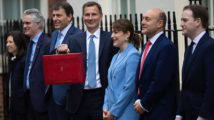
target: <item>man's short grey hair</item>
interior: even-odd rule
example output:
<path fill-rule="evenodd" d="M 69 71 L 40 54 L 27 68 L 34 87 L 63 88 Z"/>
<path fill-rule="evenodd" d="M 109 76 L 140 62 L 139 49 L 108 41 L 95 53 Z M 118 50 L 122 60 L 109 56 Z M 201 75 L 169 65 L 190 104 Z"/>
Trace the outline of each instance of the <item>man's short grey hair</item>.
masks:
<path fill-rule="evenodd" d="M 28 9 L 24 11 L 24 15 L 31 15 L 32 17 L 33 22 L 36 23 L 40 22 L 40 29 L 42 32 L 45 26 L 45 22 L 44 18 L 42 14 L 38 9 L 32 8 L 33 9 Z"/>

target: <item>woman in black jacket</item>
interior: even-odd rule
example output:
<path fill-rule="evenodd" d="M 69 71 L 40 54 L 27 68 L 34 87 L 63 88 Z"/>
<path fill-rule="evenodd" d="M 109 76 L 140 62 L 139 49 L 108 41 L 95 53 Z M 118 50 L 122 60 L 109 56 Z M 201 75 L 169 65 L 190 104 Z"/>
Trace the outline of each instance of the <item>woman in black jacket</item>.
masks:
<path fill-rule="evenodd" d="M 27 45 L 26 39 L 24 35 L 24 34 L 19 31 L 13 31 L 8 34 L 6 44 L 8 54 L 9 64 L 9 70 L 8 74 L 9 82 L 9 87 L 10 105 L 10 119 L 13 120 L 26 120 L 26 109 L 25 101 L 23 84 L 24 78 L 25 57 L 26 53 Z"/>

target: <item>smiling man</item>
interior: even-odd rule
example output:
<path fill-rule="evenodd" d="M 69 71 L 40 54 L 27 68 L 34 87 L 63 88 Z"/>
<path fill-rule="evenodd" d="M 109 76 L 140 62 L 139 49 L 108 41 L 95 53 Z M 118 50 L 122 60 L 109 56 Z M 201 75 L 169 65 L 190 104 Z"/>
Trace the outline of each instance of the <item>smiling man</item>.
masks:
<path fill-rule="evenodd" d="M 28 46 L 26 60 L 24 75 L 24 88 L 26 96 L 27 106 L 27 114 L 28 120 L 48 120 L 48 117 L 47 106 L 44 100 L 45 88 L 43 71 L 42 56 L 49 53 L 49 51 L 50 39 L 44 34 L 42 32 L 45 24 L 44 19 L 41 13 L 36 9 L 29 9 L 24 11 L 23 23 L 24 33 L 26 35 L 31 38 L 30 39 L 30 43 Z"/>
<path fill-rule="evenodd" d="M 53 18 L 54 26 L 56 30 L 52 33 L 51 38 L 50 50 L 50 54 L 55 54 L 56 52 L 57 47 L 67 47 L 69 36 L 79 33 L 81 33 L 81 31 L 72 24 L 73 14 L 73 9 L 71 5 L 67 2 L 63 1 L 65 2 L 60 2 L 53 6 L 52 16 Z M 65 109 L 66 103 L 66 92 L 69 85 L 52 85 L 52 87 L 48 86 L 47 85 L 46 94 L 47 99 L 48 97 L 49 108 L 48 106 L 49 116 L 50 120 L 68 120 L 69 118 L 68 114 Z"/>
<path fill-rule="evenodd" d="M 174 116 L 176 112 L 177 97 L 178 89 L 179 82 L 177 78 L 178 72 L 178 54 L 174 44 L 166 37 L 163 31 L 165 27 L 166 21 L 166 14 L 160 9 L 154 8 L 145 12 L 143 16 L 142 25 L 142 33 L 146 35 L 149 39 L 146 45 L 143 47 L 141 61 L 139 64 L 137 78 L 136 76 L 138 82 L 137 87 L 139 91 L 139 99 L 135 102 L 134 107 L 135 111 L 141 115 L 140 120 L 170 120 L 174 119 Z"/>
<path fill-rule="evenodd" d="M 102 107 L 104 100 L 104 92 L 107 85 L 107 73 L 110 62 L 112 57 L 115 52 L 114 51 L 112 42 L 111 37 L 111 33 L 102 31 L 99 27 L 103 16 L 101 7 L 98 3 L 94 2 L 88 2 L 83 5 L 83 20 L 87 28 L 87 31 L 83 33 L 72 36 L 69 42 L 69 48 L 72 53 L 82 52 L 86 78 L 85 83 L 81 84 L 72 84 L 69 90 L 68 103 L 69 103 L 67 107 L 69 112 L 71 112 L 73 120 L 102 120 Z"/>

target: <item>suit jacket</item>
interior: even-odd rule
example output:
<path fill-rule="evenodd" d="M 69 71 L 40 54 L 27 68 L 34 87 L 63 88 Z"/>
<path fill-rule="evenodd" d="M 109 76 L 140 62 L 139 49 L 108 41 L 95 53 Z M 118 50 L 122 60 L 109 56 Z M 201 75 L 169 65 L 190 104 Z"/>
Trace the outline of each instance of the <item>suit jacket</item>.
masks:
<path fill-rule="evenodd" d="M 10 108 L 11 112 L 11 116 L 16 116 L 12 114 L 14 113 L 18 113 L 22 114 L 26 113 L 26 107 L 24 93 L 23 83 L 24 79 L 25 60 L 27 58 L 24 56 L 20 57 L 17 57 L 14 61 L 10 60 L 9 63 L 9 73 L 8 73 L 11 83 L 11 103 Z"/>
<path fill-rule="evenodd" d="M 61 105 L 65 105 L 66 101 L 66 91 L 69 86 L 70 85 L 52 85 L 52 92 L 53 98 L 56 104 Z M 73 26 L 73 23 L 72 25 L 67 32 L 65 37 L 64 38 L 62 42 L 64 44 L 68 44 L 69 38 L 69 36 L 83 32 L 77 28 Z M 56 51 L 55 46 L 57 40 L 58 30 L 55 30 L 52 34 L 51 36 L 50 51 L 49 50 L 50 54 L 53 54 L 57 53 L 54 51 Z M 50 86 L 47 86 L 46 91 L 47 98 L 50 99 L 47 97 L 51 97 L 48 95 L 47 96 L 47 92 L 51 92 L 49 90 Z"/>
<path fill-rule="evenodd" d="M 145 60 L 142 70 L 142 72 L 139 81 L 139 77 L 140 63 L 139 64 L 138 72 L 137 76 L 138 82 L 138 86 L 140 90 L 140 94 L 139 96 L 141 100 L 141 104 L 145 109 L 149 111 L 150 112 L 146 112 L 140 117 L 142 117 L 146 120 L 156 120 L 154 119 L 163 120 L 170 120 L 175 118 L 177 99 L 177 94 L 179 89 L 178 72 L 178 54 L 176 49 L 173 43 L 163 34 L 159 36 L 159 37 L 153 45 Z"/>
<path fill-rule="evenodd" d="M 44 104 L 45 87 L 46 87 L 44 83 L 43 65 L 42 62 L 42 56 L 49 53 L 50 39 L 46 35 L 42 33 L 40 37 L 39 38 L 36 48 L 33 60 L 31 69 L 29 75 L 30 94 L 31 102 L 34 104 L 32 104 L 35 111 L 40 112 L 45 112 L 47 111 L 47 107 L 45 103 Z M 26 60 L 25 67 L 25 77 L 27 73 L 27 68 L 27 64 L 28 64 Z M 24 87 L 26 87 L 26 79 L 24 82 Z M 29 48 L 27 51 L 27 59 L 28 57 Z"/>
<path fill-rule="evenodd" d="M 200 116 L 207 119 L 208 120 L 213 120 L 214 118 L 214 65 L 214 40 L 207 34 L 205 34 L 200 40 L 191 56 L 187 62 L 186 58 L 189 48 L 186 49 L 185 53 L 183 66 L 182 73 L 182 90 L 178 108 L 178 114 L 182 116 L 187 120 L 191 120 L 195 119 L 199 116 Z"/>
<path fill-rule="evenodd" d="M 107 73 L 112 57 L 116 51 L 113 46 L 111 38 L 111 33 L 107 32 L 101 31 L 100 36 L 99 55 L 99 62 L 98 64 L 101 83 L 103 90 L 107 87 L 108 83 L 107 78 Z M 82 97 L 83 90 L 84 86 L 84 82 L 83 84 L 72 84 L 68 92 L 67 100 L 68 104 L 66 107 L 67 107 L 67 111 L 71 113 L 76 113 L 79 107 Z M 85 73 L 86 73 L 87 67 L 87 63 L 86 57 L 87 59 L 86 44 L 86 32 L 83 33 L 72 36 L 71 35 L 71 39 L 69 41 L 69 48 L 71 53 L 77 53 L 81 52 L 83 55 L 83 60 Z"/>
<path fill-rule="evenodd" d="M 114 56 L 111 62 L 111 64 L 108 71 L 108 87 L 106 88 L 105 97 L 103 108 L 103 110 L 108 110 L 112 114 L 119 120 L 137 120 L 139 119 L 139 115 L 134 111 L 133 107 L 134 101 L 138 98 L 136 88 L 136 72 L 138 63 L 140 58 L 140 54 L 139 53 L 132 44 L 129 44 L 124 51 L 120 55 L 120 51 L 115 55 Z"/>

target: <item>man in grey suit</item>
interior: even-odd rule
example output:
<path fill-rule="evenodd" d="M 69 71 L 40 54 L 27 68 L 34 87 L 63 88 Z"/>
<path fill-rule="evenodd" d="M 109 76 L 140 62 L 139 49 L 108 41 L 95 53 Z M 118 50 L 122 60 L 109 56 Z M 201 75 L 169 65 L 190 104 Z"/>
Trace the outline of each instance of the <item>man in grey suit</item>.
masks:
<path fill-rule="evenodd" d="M 52 33 L 51 38 L 50 50 L 50 54 L 54 54 L 56 53 L 56 49 L 58 46 L 62 46 L 66 44 L 69 38 L 69 36 L 74 34 L 81 33 L 81 30 L 80 30 L 73 25 L 71 21 L 72 21 L 73 15 L 73 9 L 71 5 L 69 3 L 65 2 L 60 2 L 53 6 L 52 18 L 53 17 L 54 26 L 56 30 Z M 51 85 L 53 86 L 48 86 L 46 90 L 46 97 L 49 104 L 48 110 L 49 112 L 49 118 L 52 120 L 68 120 L 68 114 L 65 110 L 66 102 L 66 92 L 69 85 Z"/>

